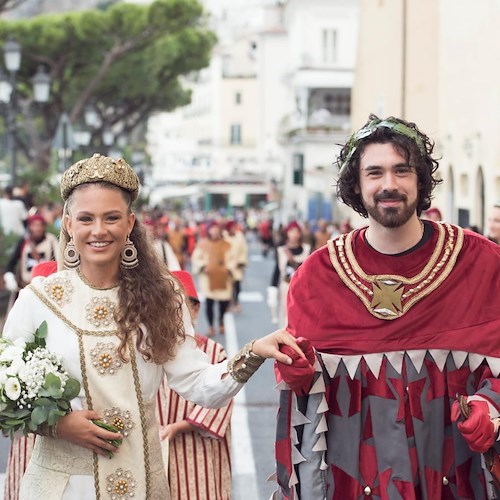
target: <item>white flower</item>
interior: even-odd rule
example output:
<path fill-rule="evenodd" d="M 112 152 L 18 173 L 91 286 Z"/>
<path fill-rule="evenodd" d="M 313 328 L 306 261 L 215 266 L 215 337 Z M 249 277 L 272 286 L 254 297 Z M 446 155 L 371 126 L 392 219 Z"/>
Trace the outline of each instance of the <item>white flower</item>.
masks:
<path fill-rule="evenodd" d="M 33 379 L 34 375 L 34 373 L 32 367 L 27 363 L 19 369 L 18 374 L 19 379 L 23 382 L 27 383 Z M 0 375 L 0 384 L 4 384 L 5 382 L 2 383 L 1 376 L 1 372 Z"/>
<path fill-rule="evenodd" d="M 2 367 L 1 369 L 0 367 L 0 387 L 3 387 L 5 384 L 7 380 L 7 378 L 6 369 Z"/>
<path fill-rule="evenodd" d="M 17 377 L 9 377 L 5 385 L 5 393 L 9 399 L 13 400 L 11 401 L 16 401 L 19 397 L 21 393 L 21 385 Z"/>
<path fill-rule="evenodd" d="M 9 375 L 13 376 L 17 376 L 19 371 L 25 366 L 25 363 L 21 357 L 18 357 L 13 360 L 11 364 L 6 370 L 6 374 Z"/>
<path fill-rule="evenodd" d="M 16 359 L 17 358 L 22 358 L 23 353 L 25 348 L 17 345 L 9 345 L 0 355 L 0 361 L 4 362 L 7 361 L 12 361 Z"/>

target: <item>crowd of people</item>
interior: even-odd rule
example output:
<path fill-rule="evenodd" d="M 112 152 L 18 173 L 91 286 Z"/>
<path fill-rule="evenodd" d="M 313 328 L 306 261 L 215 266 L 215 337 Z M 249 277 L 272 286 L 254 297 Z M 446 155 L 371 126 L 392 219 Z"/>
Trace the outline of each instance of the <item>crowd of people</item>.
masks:
<path fill-rule="evenodd" d="M 230 430 L 232 399 L 266 358 L 274 358 L 280 396 L 277 424 L 276 457 L 277 497 L 285 500 L 383 498 L 390 499 L 494 499 L 500 496 L 500 354 L 498 336 L 500 325 L 500 206 L 493 207 L 485 237 L 442 220 L 442 213 L 431 205 L 433 191 L 439 181 L 432 140 L 414 124 L 394 117 L 383 119 L 371 115 L 367 123 L 350 137 L 338 156 L 337 196 L 368 222 L 365 227 L 353 229 L 348 221 L 291 221 L 280 226 L 264 215 L 170 214 L 157 209 L 132 210 L 140 188 L 137 176 L 125 160 L 96 155 L 75 163 L 64 173 L 61 183 L 62 210 L 49 223 L 61 229 L 57 246 L 41 209 L 35 211 L 29 201 L 14 200 L 13 191 L 7 188 L 0 209 L 0 222 L 5 233 L 4 214 L 14 214 L 19 240 L 4 275 L 5 286 L 17 295 L 4 327 L 4 338 L 29 340 L 42 321 L 48 322 L 47 348 L 62 356 L 70 375 L 81 382 L 81 393 L 72 402 L 72 411 L 51 426 L 38 429 L 36 436 L 17 437 L 12 444 L 6 482 L 6 499 L 231 499 Z M 228 361 L 222 346 L 209 337 L 223 336 L 226 311 L 241 312 L 239 297 L 249 260 L 246 231 L 256 232 L 264 255 L 276 258 L 267 297 L 276 331 L 247 344 Z M 204 296 L 208 335 L 194 333 L 201 306 L 200 295 Z M 92 419 L 110 416 L 121 431 L 113 432 L 92 424 Z M 118 449 L 111 440 L 122 441 Z"/>

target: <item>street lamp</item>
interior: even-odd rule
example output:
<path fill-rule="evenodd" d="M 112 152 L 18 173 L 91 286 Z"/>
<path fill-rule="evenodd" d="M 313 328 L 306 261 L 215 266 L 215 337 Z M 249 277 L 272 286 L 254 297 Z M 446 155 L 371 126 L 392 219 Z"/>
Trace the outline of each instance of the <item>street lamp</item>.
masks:
<path fill-rule="evenodd" d="M 17 159 L 16 136 L 16 111 L 17 107 L 16 74 L 21 66 L 21 45 L 10 36 L 4 46 L 4 59 L 5 67 L 9 74 L 8 78 L 0 71 L 0 101 L 7 104 L 7 152 L 11 162 L 11 171 L 12 185 L 15 185 L 17 178 Z M 34 92 L 33 96 L 35 101 L 40 103 L 47 102 L 49 98 L 50 88 L 50 78 L 43 66 L 39 66 L 37 72 L 33 78 L 33 82 Z"/>
<path fill-rule="evenodd" d="M 15 114 L 16 100 L 16 74 L 20 67 L 21 63 L 21 46 L 10 36 L 4 45 L 4 58 L 5 66 L 9 74 L 10 95 L 9 96 L 7 114 L 7 150 L 11 160 L 11 169 L 12 185 L 15 185 L 17 178 L 17 172 L 16 137 L 16 118 Z"/>

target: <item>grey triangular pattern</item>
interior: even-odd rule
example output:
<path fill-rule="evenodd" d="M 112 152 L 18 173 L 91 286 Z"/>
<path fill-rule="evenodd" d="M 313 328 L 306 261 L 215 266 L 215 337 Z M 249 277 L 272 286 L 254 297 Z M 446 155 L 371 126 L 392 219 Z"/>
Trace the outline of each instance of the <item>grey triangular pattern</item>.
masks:
<path fill-rule="evenodd" d="M 300 463 L 307 461 L 295 446 L 292 446 L 292 464 L 296 465 Z"/>
<path fill-rule="evenodd" d="M 318 452 L 319 451 L 326 451 L 327 449 L 327 445 L 326 438 L 324 433 L 322 433 L 319 437 L 319 438 L 317 442 L 312 449 L 312 451 Z"/>
<path fill-rule="evenodd" d="M 393 351 L 385 354 L 389 362 L 399 375 L 400 374 L 401 374 L 404 356 L 404 351 Z"/>
<path fill-rule="evenodd" d="M 500 358 L 486 357 L 486 359 L 494 377 L 498 378 L 498 377 L 500 373 Z"/>
<path fill-rule="evenodd" d="M 341 360 L 341 356 L 323 353 L 322 352 L 321 357 L 322 359 L 326 369 L 330 377 L 330 378 L 334 378 Z"/>
<path fill-rule="evenodd" d="M 325 457 L 325 453 L 323 453 L 322 462 L 321 460 L 320 470 L 324 471 L 328 469 L 328 465 L 325 460 L 324 457 Z"/>
<path fill-rule="evenodd" d="M 291 487 L 296 486 L 294 485 L 298 484 L 298 479 L 294 467 L 292 467 L 292 472 L 290 477 L 288 486 Z"/>
<path fill-rule="evenodd" d="M 266 482 L 278 481 L 277 480 L 277 474 L 275 470 L 267 479 Z M 270 497 L 273 498 L 273 497 L 274 496 Z"/>
<path fill-rule="evenodd" d="M 351 379 L 353 380 L 356 374 L 356 372 L 359 366 L 362 356 L 360 355 L 355 355 L 351 356 L 343 356 L 342 359 Z"/>
<path fill-rule="evenodd" d="M 480 354 L 473 353 L 469 353 L 469 367 L 472 373 L 473 372 L 481 365 L 481 364 L 485 358 L 485 356 Z"/>
<path fill-rule="evenodd" d="M 428 350 L 409 350 L 411 351 L 407 351 L 407 353 L 418 374 L 419 372 L 420 374 L 427 351 Z"/>
<path fill-rule="evenodd" d="M 382 353 L 374 353 L 372 354 L 367 354 L 363 355 L 364 360 L 372 373 L 378 379 L 383 358 L 384 354 Z"/>
<path fill-rule="evenodd" d="M 447 358 L 450 352 L 449 350 L 435 349 L 430 349 L 429 352 L 433 358 L 439 370 L 442 372 L 446 363 Z"/>
<path fill-rule="evenodd" d="M 323 394 L 321 402 L 316 411 L 317 414 L 327 412 L 329 408 L 328 405 L 325 395 Z"/>
<path fill-rule="evenodd" d="M 298 410 L 294 409 L 296 410 L 292 410 L 291 415 L 291 425 L 295 427 L 296 426 L 302 425 L 310 423 L 310 420 L 305 416 Z"/>
<path fill-rule="evenodd" d="M 297 432 L 297 430 L 292 426 L 290 430 L 291 432 L 291 443 L 295 445 L 299 443 Z"/>
<path fill-rule="evenodd" d="M 464 351 L 451 351 L 454 362 L 456 369 L 460 369 L 468 357 L 468 353 Z"/>
<path fill-rule="evenodd" d="M 317 357 L 315 359 L 314 367 L 316 372 L 322 372 L 323 370 L 321 365 Z"/>
<path fill-rule="evenodd" d="M 321 432 L 326 432 L 328 429 L 327 421 L 325 416 L 324 414 L 321 418 L 319 423 L 315 431 L 316 434 L 323 433 Z"/>
<path fill-rule="evenodd" d="M 309 394 L 313 394 L 324 393 L 326 389 L 324 379 L 322 375 L 320 375 L 309 391 Z"/>
<path fill-rule="evenodd" d="M 276 390 L 290 390 L 290 388 L 287 383 L 283 380 L 279 382 L 275 387 Z"/>

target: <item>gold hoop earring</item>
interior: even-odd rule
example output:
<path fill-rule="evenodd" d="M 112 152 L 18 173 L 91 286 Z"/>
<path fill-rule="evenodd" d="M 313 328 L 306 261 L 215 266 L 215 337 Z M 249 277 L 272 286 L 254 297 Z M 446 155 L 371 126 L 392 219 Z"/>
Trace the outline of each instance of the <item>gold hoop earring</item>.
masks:
<path fill-rule="evenodd" d="M 126 243 L 124 248 L 121 253 L 121 259 L 120 264 L 122 268 L 128 270 L 136 268 L 139 264 L 138 255 L 137 250 L 133 242 L 127 237 Z"/>
<path fill-rule="evenodd" d="M 64 253 L 63 264 L 66 269 L 74 269 L 80 266 L 80 256 L 74 244 L 72 237 L 71 237 L 65 248 Z"/>

